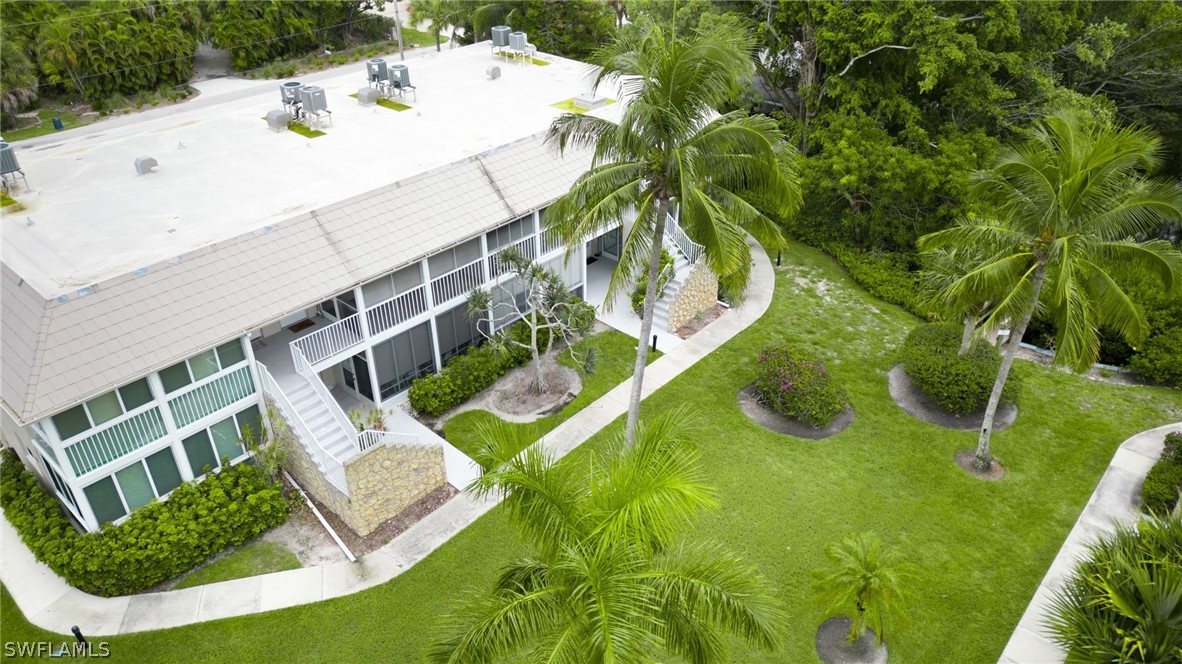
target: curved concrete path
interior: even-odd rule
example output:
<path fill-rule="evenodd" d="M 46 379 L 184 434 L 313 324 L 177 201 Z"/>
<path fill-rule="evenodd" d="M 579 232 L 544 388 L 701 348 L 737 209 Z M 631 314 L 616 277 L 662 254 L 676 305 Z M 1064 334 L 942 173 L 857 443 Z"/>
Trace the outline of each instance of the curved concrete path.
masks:
<path fill-rule="evenodd" d="M 387 582 L 421 560 L 488 511 L 499 501 L 491 499 L 477 501 L 463 492 L 381 548 L 359 558 L 356 563 L 341 562 L 269 574 L 184 589 L 111 598 L 90 595 L 72 587 L 33 556 L 6 519 L 0 519 L 0 577 L 27 618 L 33 625 L 67 635 L 74 624 L 87 636 L 113 635 L 160 629 L 295 606 L 346 595 Z M 643 396 L 647 397 L 760 318 L 770 305 L 776 276 L 765 250 L 749 239 L 754 263 L 747 300 L 652 363 L 645 372 Z M 632 381 L 628 379 L 543 437 L 539 443 L 561 458 L 626 412 Z"/>
<path fill-rule="evenodd" d="M 1116 524 L 1133 525 L 1141 515 L 1139 500 L 1141 485 L 1147 473 L 1162 453 L 1164 436 L 1171 432 L 1182 432 L 1182 421 L 1136 434 L 1122 443 L 1039 586 L 1013 633 L 999 660 L 999 664 L 1061 664 L 1067 656 L 1051 639 L 1044 626 L 1052 599 L 1075 567 L 1076 561 L 1084 556 L 1088 545 L 1100 537 L 1112 535 Z"/>

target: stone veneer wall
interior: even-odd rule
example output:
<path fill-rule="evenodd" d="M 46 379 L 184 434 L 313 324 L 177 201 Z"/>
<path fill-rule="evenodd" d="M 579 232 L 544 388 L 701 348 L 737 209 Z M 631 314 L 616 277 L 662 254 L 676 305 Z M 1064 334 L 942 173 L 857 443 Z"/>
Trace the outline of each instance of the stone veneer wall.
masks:
<path fill-rule="evenodd" d="M 378 445 L 345 463 L 345 473 L 350 495 L 346 496 L 326 479 L 307 450 L 292 431 L 288 430 L 284 436 L 289 452 L 285 467 L 307 493 L 311 494 L 325 507 L 334 513 L 359 535 L 366 536 L 384 522 L 446 483 L 446 470 L 442 446 L 426 446 Z"/>
<path fill-rule="evenodd" d="M 718 277 L 707 265 L 705 259 L 700 261 L 694 266 L 679 292 L 675 294 L 668 308 L 668 328 L 670 332 L 675 332 L 688 323 L 697 315 L 707 310 L 718 301 Z"/>

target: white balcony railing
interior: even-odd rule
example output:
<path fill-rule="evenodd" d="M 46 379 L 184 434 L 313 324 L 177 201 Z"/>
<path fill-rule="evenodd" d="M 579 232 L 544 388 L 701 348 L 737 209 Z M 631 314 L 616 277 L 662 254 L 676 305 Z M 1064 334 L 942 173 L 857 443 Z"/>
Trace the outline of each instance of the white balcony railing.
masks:
<path fill-rule="evenodd" d="M 360 432 L 357 437 L 358 445 L 361 452 L 364 452 L 378 445 L 396 445 L 413 446 L 422 444 L 418 436 L 414 434 L 410 434 L 386 431 L 368 429 Z"/>
<path fill-rule="evenodd" d="M 665 229 L 665 235 L 666 239 L 675 245 L 690 264 L 695 264 L 700 257 L 704 247 L 690 239 L 685 233 L 671 212 L 667 219 Z"/>
<path fill-rule="evenodd" d="M 168 399 L 168 406 L 177 427 L 182 428 L 254 394 L 255 390 L 249 367 L 244 365 L 235 371 L 215 377 L 207 381 L 188 386 L 184 390 Z"/>
<path fill-rule="evenodd" d="M 347 496 L 348 488 L 343 462 L 321 446 L 290 400 L 271 375 L 264 364 L 256 362 L 258 369 L 263 392 L 277 404 L 285 419 L 292 428 L 329 482 Z"/>
<path fill-rule="evenodd" d="M 347 350 L 361 343 L 363 339 L 360 314 L 356 313 L 315 331 L 292 342 L 292 347 L 298 347 L 310 364 L 315 364 Z"/>
<path fill-rule="evenodd" d="M 541 243 L 541 250 L 543 254 L 549 253 L 565 246 L 562 236 L 555 229 L 545 229 L 540 239 Z"/>
<path fill-rule="evenodd" d="M 64 450 L 75 476 L 79 477 L 93 470 L 165 436 L 167 432 L 158 407 L 152 407 L 131 417 L 116 422 L 66 446 Z"/>
<path fill-rule="evenodd" d="M 421 285 L 368 308 L 366 313 L 370 334 L 375 335 L 413 318 L 427 310 L 426 287 Z"/>
<path fill-rule="evenodd" d="M 536 246 L 534 237 L 532 235 L 499 249 L 493 254 L 488 257 L 490 279 L 494 279 L 512 270 L 511 266 L 500 260 L 499 255 L 509 248 L 515 248 L 522 255 L 526 258 L 531 260 L 535 258 L 535 252 Z"/>
<path fill-rule="evenodd" d="M 438 305 L 467 294 L 477 287 L 484 283 L 483 258 L 479 258 L 464 266 L 435 278 L 431 282 L 432 294 L 434 303 Z"/>

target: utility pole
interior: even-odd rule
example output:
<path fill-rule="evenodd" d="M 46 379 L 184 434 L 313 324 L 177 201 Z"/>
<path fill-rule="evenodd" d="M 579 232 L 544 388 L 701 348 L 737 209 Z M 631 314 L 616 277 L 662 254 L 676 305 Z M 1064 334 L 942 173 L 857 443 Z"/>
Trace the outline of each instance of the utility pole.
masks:
<path fill-rule="evenodd" d="M 404 42 L 402 36 L 400 15 L 399 0 L 394 0 L 395 14 L 395 26 L 394 35 L 398 45 L 400 60 L 405 60 Z"/>

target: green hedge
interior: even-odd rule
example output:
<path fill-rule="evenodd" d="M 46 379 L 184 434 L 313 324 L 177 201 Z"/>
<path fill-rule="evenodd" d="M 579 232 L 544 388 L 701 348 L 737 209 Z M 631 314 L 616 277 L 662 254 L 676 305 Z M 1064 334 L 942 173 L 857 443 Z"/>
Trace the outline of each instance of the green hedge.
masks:
<path fill-rule="evenodd" d="M 836 259 L 857 283 L 864 288 L 872 295 L 882 300 L 902 307 L 920 318 L 929 319 L 934 317 L 933 313 L 922 306 L 918 295 L 920 291 L 920 273 L 909 269 L 907 256 L 899 254 L 889 254 L 871 253 L 858 249 L 835 244 L 827 244 L 823 249 Z"/>
<path fill-rule="evenodd" d="M 108 526 L 96 533 L 79 534 L 67 519 L 58 500 L 46 492 L 11 449 L 0 454 L 0 507 L 34 555 L 74 586 L 86 592 L 107 596 L 135 593 L 172 578 L 230 546 L 239 545 L 286 521 L 288 506 L 279 486 L 270 483 L 251 465 L 241 464 L 208 474 L 203 481 L 182 483 L 165 502 L 153 502 L 136 510 L 119 526 Z"/>
<path fill-rule="evenodd" d="M 409 403 L 417 411 L 435 417 L 465 402 L 482 390 L 490 386 L 511 369 L 524 364 L 531 358 L 529 349 L 506 343 L 500 356 L 488 345 L 470 347 L 465 354 L 452 357 L 440 373 L 415 380 L 408 392 Z M 510 328 L 509 335 L 517 341 L 528 344 L 529 328 L 523 323 L 517 323 Z M 539 348 L 544 349 L 548 340 L 549 330 L 540 330 L 537 341 Z"/>
<path fill-rule="evenodd" d="M 917 387 L 943 408 L 958 414 L 977 413 L 986 407 L 1000 364 L 1000 354 L 994 346 L 985 342 L 975 343 L 970 351 L 962 356 L 958 354 L 963 329 L 960 325 L 949 323 L 928 323 L 916 327 L 905 340 L 902 352 L 904 370 Z M 1002 403 L 1015 403 L 1020 393 L 1021 385 L 1020 377 L 1011 372 L 1002 395 Z"/>
<path fill-rule="evenodd" d="M 846 407 L 846 395 L 834 382 L 823 364 L 798 347 L 790 346 L 763 347 L 758 358 L 756 388 L 765 403 L 777 412 L 815 428 L 821 428 L 832 422 Z"/>
<path fill-rule="evenodd" d="M 1142 502 L 1144 510 L 1159 515 L 1169 514 L 1178 501 L 1180 488 L 1182 484 L 1182 434 L 1170 433 L 1165 438 L 1163 452 L 1161 458 L 1151 469 L 1145 479 L 1142 490 Z"/>

